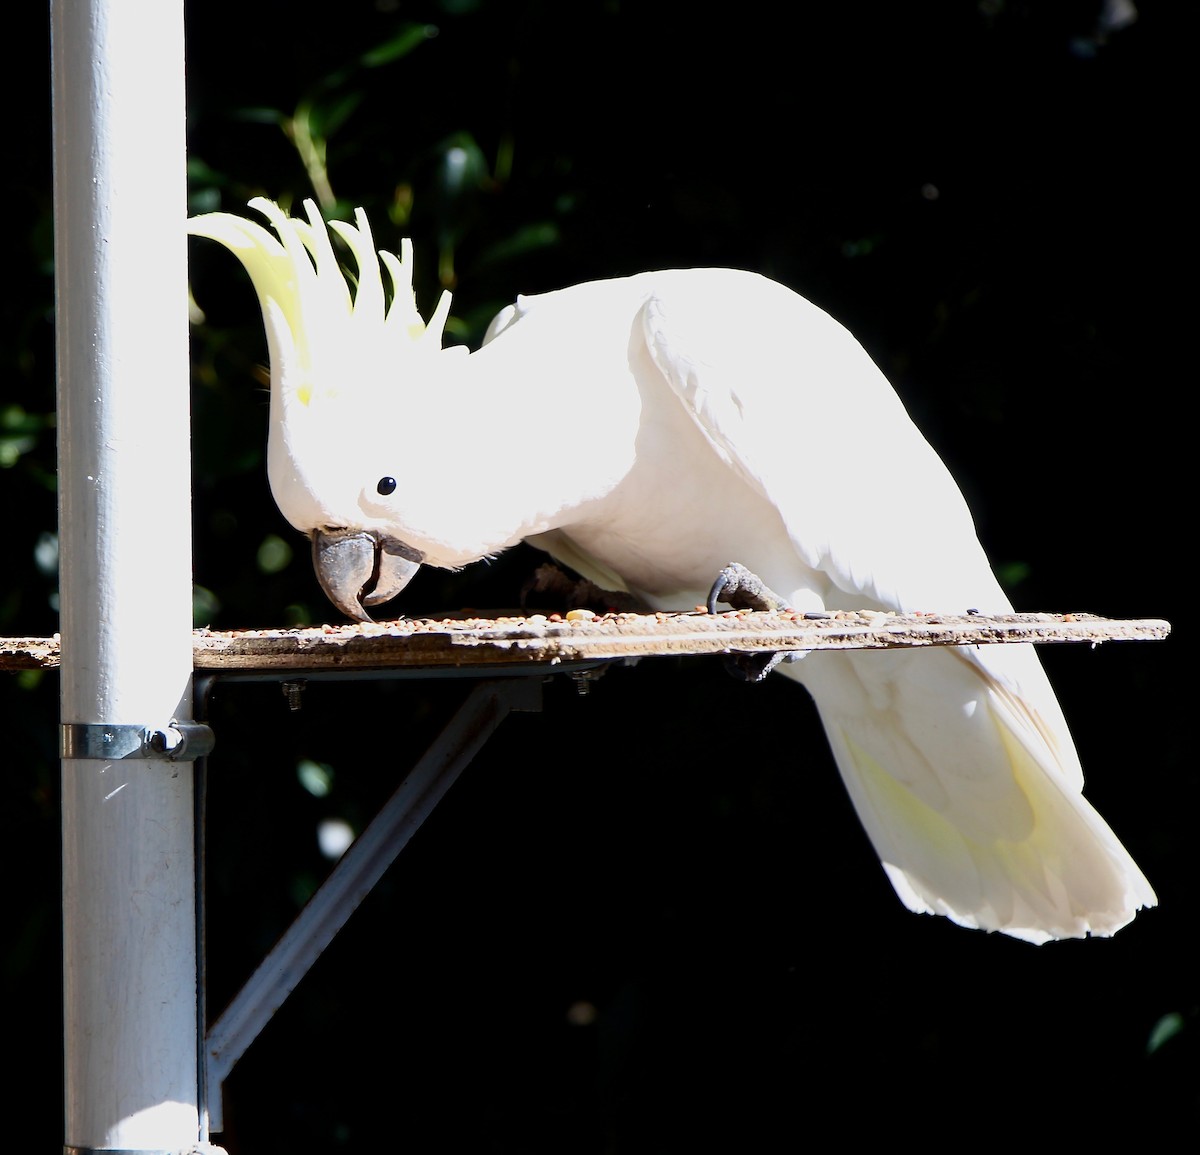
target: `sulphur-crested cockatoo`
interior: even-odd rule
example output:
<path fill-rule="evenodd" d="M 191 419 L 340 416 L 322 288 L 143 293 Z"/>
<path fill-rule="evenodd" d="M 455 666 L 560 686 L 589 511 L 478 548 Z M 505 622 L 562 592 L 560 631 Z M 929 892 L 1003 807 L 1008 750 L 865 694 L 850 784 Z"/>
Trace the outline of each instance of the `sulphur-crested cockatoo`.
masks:
<path fill-rule="evenodd" d="M 788 288 L 746 271 L 699 269 L 646 273 L 519 299 L 496 318 L 478 352 L 441 347 L 447 296 L 426 325 L 414 304 L 410 245 L 377 255 L 365 215 L 327 226 L 346 243 L 357 267 L 353 292 L 339 264 L 326 225 L 310 203 L 303 221 L 260 198 L 252 202 L 275 230 L 223 212 L 195 217 L 189 231 L 222 242 L 246 267 L 261 303 L 270 358 L 269 481 L 283 516 L 312 539 L 318 576 L 335 605 L 357 619 L 399 592 L 421 564 L 459 568 L 527 539 L 605 589 L 630 591 L 650 608 L 688 610 L 706 599 L 717 576 L 738 561 L 794 610 L 1011 611 L 976 538 L 971 516 L 955 483 L 868 355 L 842 326 Z M 777 669 L 812 693 L 849 794 L 899 897 L 909 908 L 1031 941 L 1111 934 L 1157 900 L 1149 884 L 1110 828 L 1082 796 L 1082 771 L 1059 705 L 1031 645 L 814 653 Z"/>

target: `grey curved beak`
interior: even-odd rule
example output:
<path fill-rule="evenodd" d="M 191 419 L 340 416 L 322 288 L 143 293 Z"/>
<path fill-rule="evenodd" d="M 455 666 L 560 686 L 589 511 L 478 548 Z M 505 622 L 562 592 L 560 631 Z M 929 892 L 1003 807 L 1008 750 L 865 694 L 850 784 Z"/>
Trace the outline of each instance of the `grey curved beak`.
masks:
<path fill-rule="evenodd" d="M 361 621 L 372 621 L 366 608 L 384 603 L 398 594 L 419 570 L 424 555 L 396 539 L 375 531 L 328 529 L 311 531 L 314 570 L 321 587 L 332 603 L 348 617 Z"/>

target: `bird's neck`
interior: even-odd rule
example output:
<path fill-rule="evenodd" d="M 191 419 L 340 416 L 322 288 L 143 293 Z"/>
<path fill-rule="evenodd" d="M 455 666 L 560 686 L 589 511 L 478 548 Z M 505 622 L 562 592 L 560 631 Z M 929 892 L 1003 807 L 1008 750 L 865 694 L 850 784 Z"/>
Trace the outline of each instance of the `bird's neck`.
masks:
<path fill-rule="evenodd" d="M 579 358 L 578 363 L 530 354 L 530 347 L 515 332 L 471 355 L 433 391 L 424 391 L 418 407 L 420 418 L 411 425 L 412 451 L 424 461 L 422 472 L 457 506 L 469 505 L 473 530 L 463 526 L 462 540 L 469 538 L 478 557 L 493 554 L 531 536 L 567 527 L 584 518 L 623 481 L 634 464 L 641 403 L 635 388 Z"/>

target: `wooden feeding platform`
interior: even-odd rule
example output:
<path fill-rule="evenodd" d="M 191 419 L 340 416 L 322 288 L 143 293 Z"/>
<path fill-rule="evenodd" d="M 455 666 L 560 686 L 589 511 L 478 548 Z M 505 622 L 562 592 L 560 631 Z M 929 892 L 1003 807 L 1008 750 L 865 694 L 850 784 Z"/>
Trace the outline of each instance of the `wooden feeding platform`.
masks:
<path fill-rule="evenodd" d="M 704 612 L 596 613 L 577 609 L 567 613 L 403 619 L 387 622 L 290 628 L 192 632 L 195 671 L 218 674 L 241 671 L 318 673 L 339 670 L 485 671 L 498 667 L 545 666 L 662 656 L 999 644 L 1162 640 L 1170 634 L 1170 623 L 1159 619 L 1112 619 L 1084 613 L 952 614 L 843 611 L 819 614 L 736 611 L 714 614 Z M 59 665 L 61 645 L 56 637 L 0 639 L 0 670 L 45 669 Z"/>

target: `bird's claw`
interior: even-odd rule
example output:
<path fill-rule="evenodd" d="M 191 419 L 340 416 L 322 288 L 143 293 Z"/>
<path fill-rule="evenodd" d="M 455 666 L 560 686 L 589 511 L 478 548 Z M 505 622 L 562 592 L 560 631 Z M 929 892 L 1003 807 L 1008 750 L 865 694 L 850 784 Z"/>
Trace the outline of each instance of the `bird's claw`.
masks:
<path fill-rule="evenodd" d="M 707 603 L 708 613 L 716 613 L 718 601 L 736 609 L 773 612 L 790 608 L 784 600 L 767 586 L 758 576 L 741 564 L 735 562 L 723 567 L 711 588 Z M 725 669 L 736 679 L 753 683 L 761 682 L 783 660 L 792 660 L 795 655 L 782 652 L 767 653 L 732 653 L 724 655 Z"/>
<path fill-rule="evenodd" d="M 772 612 L 789 609 L 787 602 L 773 591 L 754 573 L 739 563 L 733 562 L 721 569 L 708 595 L 707 608 L 709 613 L 717 613 L 716 606 L 720 601 L 734 609 Z"/>
<path fill-rule="evenodd" d="M 728 653 L 723 655 L 723 660 L 726 671 L 737 680 L 755 683 L 763 681 L 772 670 L 782 661 L 794 660 L 795 655 L 787 652 L 759 652 L 757 653 Z"/>

